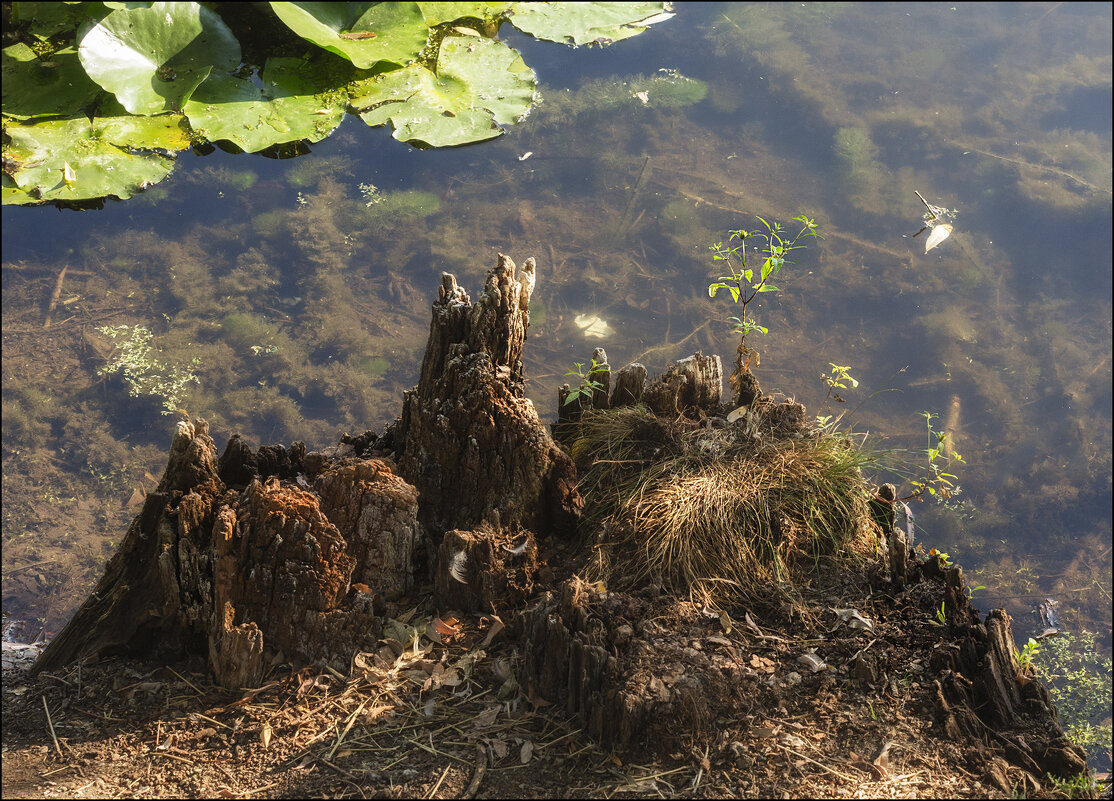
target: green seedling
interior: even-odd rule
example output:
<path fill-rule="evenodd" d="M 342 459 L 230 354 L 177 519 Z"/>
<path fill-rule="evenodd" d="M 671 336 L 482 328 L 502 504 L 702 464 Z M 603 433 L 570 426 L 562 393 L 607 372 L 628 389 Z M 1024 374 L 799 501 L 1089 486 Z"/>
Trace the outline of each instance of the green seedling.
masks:
<path fill-rule="evenodd" d="M 603 390 L 603 384 L 591 377 L 603 369 L 603 365 L 593 358 L 589 370 L 584 372 L 582 362 L 575 363 L 575 370 L 567 372 L 565 376 L 574 376 L 581 380 L 580 385 L 572 389 L 566 397 L 563 405 L 568 405 L 579 399 L 590 399 L 593 392 Z"/>
<path fill-rule="evenodd" d="M 921 500 L 925 494 L 936 497 L 943 503 L 961 492 L 956 475 L 946 470 L 952 462 L 964 463 L 963 457 L 953 450 L 948 454 L 947 432 L 933 430 L 932 422 L 938 415 L 925 411 L 920 414 L 926 419 L 928 446 L 924 451 L 928 459 L 926 472 L 918 478 L 910 480 L 913 489 L 912 493 L 896 500 L 905 501 L 916 499 Z"/>
<path fill-rule="evenodd" d="M 821 381 L 828 387 L 827 392 L 816 419 L 818 426 L 822 428 L 834 427 L 843 416 L 842 412 L 837 416 L 823 414 L 828 408 L 829 402 L 833 400 L 838 403 L 845 403 L 845 399 L 833 391 L 837 389 L 857 388 L 860 382 L 850 374 L 850 366 L 842 366 L 830 363 L 831 370 L 829 374 L 820 374 Z"/>
<path fill-rule="evenodd" d="M 1034 638 L 1029 638 L 1027 643 L 1020 649 L 1016 651 L 1019 673 L 1026 676 L 1035 674 L 1034 658 L 1041 648 L 1039 644 Z"/>
<path fill-rule="evenodd" d="M 795 237 L 787 238 L 785 229 L 777 222 L 771 224 L 761 217 L 757 218 L 766 230 L 732 230 L 726 243 L 718 242 L 710 247 L 714 261 L 726 263 L 729 274 L 720 276 L 708 286 L 709 297 L 715 298 L 719 290 L 727 290 L 735 303 L 742 305 L 739 316 L 730 318 L 735 332 L 741 336 L 734 371 L 731 377 L 732 387 L 738 392 L 740 376 L 749 370 L 751 363 L 759 364 L 759 354 L 746 345 L 746 336 L 756 332 L 767 334 L 769 330 L 748 316 L 748 307 L 760 293 L 781 291 L 771 282 L 788 262 L 786 257 L 791 251 L 805 247 L 799 243 L 803 237 L 818 237 L 815 221 L 803 215 L 793 219 L 802 225 Z M 748 260 L 748 246 L 753 248 L 753 252 L 762 262 L 757 271 Z"/>

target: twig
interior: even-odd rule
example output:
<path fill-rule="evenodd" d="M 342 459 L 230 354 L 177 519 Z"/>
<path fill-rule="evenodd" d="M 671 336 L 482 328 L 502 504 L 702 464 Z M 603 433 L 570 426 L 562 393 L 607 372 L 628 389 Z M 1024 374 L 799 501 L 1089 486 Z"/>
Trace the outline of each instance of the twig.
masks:
<path fill-rule="evenodd" d="M 451 766 L 447 765 L 437 782 L 426 797 L 429 798 L 433 798 L 437 791 L 440 787 L 447 775 Z"/>
<path fill-rule="evenodd" d="M 447 757 L 467 765 L 471 764 L 466 760 L 451 753 L 437 750 L 435 747 L 428 746 L 416 739 L 411 739 L 409 742 L 421 749 L 429 753 L 441 756 Z"/>
<path fill-rule="evenodd" d="M 49 559 L 32 563 L 14 568 L 5 572 L 5 578 L 9 577 L 21 571 L 55 562 L 55 559 Z"/>
<path fill-rule="evenodd" d="M 477 744 L 477 754 L 478 758 L 473 775 L 467 787 L 460 798 L 466 799 L 473 798 L 477 792 L 482 779 L 487 770 L 487 756 L 486 751 L 483 745 Z"/>
<path fill-rule="evenodd" d="M 354 724 L 357 717 L 372 697 L 367 695 L 362 701 L 354 712 L 350 715 L 345 727 L 338 737 L 330 751 L 327 757 L 332 758 Z"/>
<path fill-rule="evenodd" d="M 275 787 L 278 786 L 278 782 L 273 782 L 269 784 L 256 788 L 243 791 L 244 795 L 250 796 L 258 794 Z"/>
<path fill-rule="evenodd" d="M 199 695 L 205 695 L 195 685 L 172 668 L 166 665 L 166 669 L 167 669 L 190 687 Z M 211 721 L 216 723 L 218 721 Z M 223 723 L 218 725 L 224 725 Z"/>
<path fill-rule="evenodd" d="M 44 321 L 43 328 L 46 329 L 50 328 L 52 315 L 58 303 L 66 273 L 68 269 L 68 264 L 62 268 L 57 277 L 55 285 L 49 301 Z"/>
<path fill-rule="evenodd" d="M 968 151 L 1009 163 L 1038 170 L 1043 170 L 1072 180 L 1098 194 L 1111 194 L 1111 190 L 1104 187 L 1099 187 L 1076 175 L 1056 167 L 1033 163 L 1025 160 L 1007 157 L 972 147 L 965 147 Z M 953 140 L 953 144 L 963 147 L 964 146 Z"/>
<path fill-rule="evenodd" d="M 852 662 L 871 647 L 876 641 L 877 643 L 877 638 L 871 640 L 868 644 L 853 655 L 848 661 L 849 663 Z"/>
<path fill-rule="evenodd" d="M 847 774 L 841 773 L 823 764 L 779 743 L 774 743 L 780 748 L 811 763 L 832 774 L 850 782 L 856 782 L 857 778 L 848 776 Z"/>
<path fill-rule="evenodd" d="M 41 697 L 47 722 L 54 746 L 60 758 L 63 756 L 60 745 L 53 726 L 45 695 L 41 696 Z"/>
<path fill-rule="evenodd" d="M 159 751 L 154 754 L 156 756 L 162 756 L 188 764 L 195 765 L 195 760 L 172 753 L 168 751 Z"/>
<path fill-rule="evenodd" d="M 231 726 L 200 713 L 194 713 L 195 716 L 201 719 L 226 729 L 232 730 Z"/>
<path fill-rule="evenodd" d="M 356 780 L 356 776 L 340 767 L 327 759 L 319 756 L 316 759 L 349 779 Z"/>

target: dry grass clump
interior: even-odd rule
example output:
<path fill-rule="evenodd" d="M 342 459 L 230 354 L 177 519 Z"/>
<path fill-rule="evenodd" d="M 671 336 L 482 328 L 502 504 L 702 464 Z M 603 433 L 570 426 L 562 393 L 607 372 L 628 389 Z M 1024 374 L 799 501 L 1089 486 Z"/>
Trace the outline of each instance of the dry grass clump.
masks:
<path fill-rule="evenodd" d="M 588 413 L 583 417 L 572 450 L 581 472 L 588 522 L 597 529 L 591 579 L 605 581 L 610 588 L 627 590 L 656 583 L 674 592 L 712 603 L 744 599 L 773 584 L 788 588 L 815 572 L 822 558 L 861 559 L 876 548 L 867 502 L 871 492 L 860 470 L 872 458 L 846 435 L 815 432 L 810 435 L 778 439 L 759 427 L 732 426 L 699 429 L 658 419 L 641 407 Z"/>

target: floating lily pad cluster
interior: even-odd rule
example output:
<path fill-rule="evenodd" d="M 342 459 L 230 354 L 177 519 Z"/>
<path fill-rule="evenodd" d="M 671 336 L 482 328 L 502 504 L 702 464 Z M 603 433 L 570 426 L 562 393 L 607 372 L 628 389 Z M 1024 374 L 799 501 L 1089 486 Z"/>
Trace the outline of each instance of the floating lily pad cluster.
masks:
<path fill-rule="evenodd" d="M 604 44 L 630 37 L 671 16 L 665 3 L 395 2 L 271 2 L 269 11 L 309 47 L 270 54 L 259 64 L 244 63 L 240 41 L 219 14 L 222 5 L 190 2 L 18 3 L 11 4 L 11 27 L 20 32 L 19 42 L 3 49 L 3 204 L 67 203 L 113 196 L 124 199 L 163 179 L 174 167 L 176 153 L 194 145 L 226 141 L 247 152 L 327 138 L 350 111 L 372 126 L 390 124 L 394 138 L 422 147 L 454 146 L 494 138 L 525 117 L 535 100 L 535 75 L 516 51 L 494 37 L 504 21 L 535 37 L 571 45 Z M 267 14 L 265 4 L 253 4 L 253 13 Z"/>

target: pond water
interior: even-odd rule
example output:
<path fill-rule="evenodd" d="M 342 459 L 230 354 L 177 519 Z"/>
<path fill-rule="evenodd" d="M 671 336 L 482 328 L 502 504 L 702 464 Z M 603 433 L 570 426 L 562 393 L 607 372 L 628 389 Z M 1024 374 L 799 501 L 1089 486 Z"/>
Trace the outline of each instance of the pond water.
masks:
<path fill-rule="evenodd" d="M 1044 627 L 1036 607 L 1051 598 L 1062 628 L 1094 631 L 1109 654 L 1111 627 L 1111 17 L 1109 4 L 683 5 L 676 18 L 611 48 L 573 50 L 503 30 L 538 75 L 543 103 L 499 140 L 461 149 L 420 152 L 351 117 L 336 134 L 297 159 L 185 154 L 170 179 L 132 200 L 85 212 L 5 207 L 3 214 L 3 611 L 55 632 L 84 598 L 164 465 L 178 407 L 209 420 L 219 448 L 238 430 L 253 444 L 304 440 L 311 449 L 389 422 L 416 379 L 440 272 L 452 271 L 475 298 L 497 253 L 538 258 L 538 286 L 526 356 L 530 397 L 549 420 L 566 373 L 603 345 L 614 368 L 639 360 L 653 372 L 699 349 L 732 360 L 737 341 L 726 319 L 739 311 L 706 289 L 718 273 L 708 250 L 730 230 L 805 214 L 817 220 L 823 240 L 810 240 L 754 313 L 770 334 L 748 340 L 762 352 L 758 378 L 818 412 L 831 364 L 847 365 L 861 384 L 845 391 L 842 425 L 869 432 L 868 444 L 925 463 L 925 409 L 937 414 L 967 462 L 953 466 L 963 490 L 944 503 L 915 503 L 918 541 L 963 565 L 982 609 L 1006 606 L 1021 640 Z M 154 347 L 134 370 L 163 396 L 131 397 L 122 374 L 100 374 L 113 353 L 107 326 L 144 326 Z M 921 200 L 955 211 L 953 236 L 925 254 Z M 66 267 L 49 328 L 45 309 Z"/>

